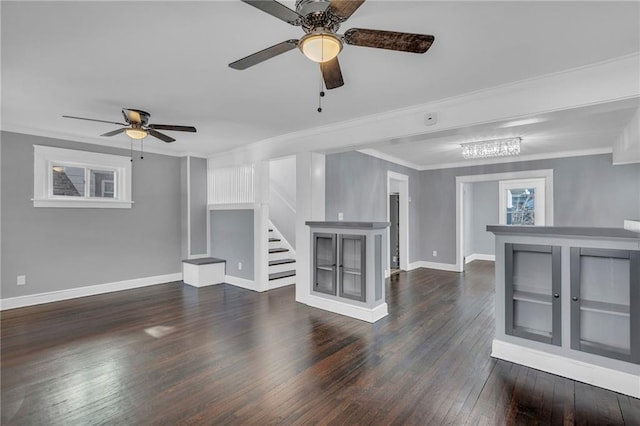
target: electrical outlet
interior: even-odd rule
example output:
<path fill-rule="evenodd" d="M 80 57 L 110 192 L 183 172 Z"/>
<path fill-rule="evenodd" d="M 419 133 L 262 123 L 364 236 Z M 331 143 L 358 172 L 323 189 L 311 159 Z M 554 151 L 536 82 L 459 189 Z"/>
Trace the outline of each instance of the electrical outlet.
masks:
<path fill-rule="evenodd" d="M 437 257 L 437 250 L 434 250 L 432 254 L 433 254 L 433 257 Z"/>
<path fill-rule="evenodd" d="M 20 275 L 18 276 L 17 277 L 17 285 L 25 285 L 26 283 L 26 276 L 24 275 Z"/>
<path fill-rule="evenodd" d="M 238 262 L 238 270 L 242 270 L 242 262 Z"/>
<path fill-rule="evenodd" d="M 338 215 L 338 220 L 341 221 L 342 221 L 344 216 L 343 213 L 344 212 L 339 212 Z"/>

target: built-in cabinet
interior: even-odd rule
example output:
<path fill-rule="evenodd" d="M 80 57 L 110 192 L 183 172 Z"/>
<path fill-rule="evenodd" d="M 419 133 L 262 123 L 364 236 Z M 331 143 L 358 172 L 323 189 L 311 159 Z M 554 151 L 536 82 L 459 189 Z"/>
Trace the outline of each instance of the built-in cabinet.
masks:
<path fill-rule="evenodd" d="M 560 260 L 561 252 L 558 246 L 526 244 L 515 244 L 507 243 L 505 247 L 505 332 L 511 335 L 561 346 L 561 270 Z"/>
<path fill-rule="evenodd" d="M 361 235 L 313 233 L 314 248 L 313 263 L 314 274 L 313 289 L 316 292 L 333 295 L 337 294 L 342 298 L 360 301 L 366 301 L 366 236 Z"/>
<path fill-rule="evenodd" d="M 311 228 L 311 286 L 307 304 L 370 322 L 374 322 L 388 314 L 385 298 L 384 259 L 387 258 L 383 241 L 388 222 L 306 222 Z"/>
<path fill-rule="evenodd" d="M 492 356 L 606 388 L 640 398 L 640 233 L 616 228 L 586 228 L 489 225 L 487 230 L 496 234 L 496 330 L 492 348 Z"/>
<path fill-rule="evenodd" d="M 640 364 L 640 251 L 608 249 L 598 249 L 582 247 L 571 247 L 571 348 L 577 350 Z"/>

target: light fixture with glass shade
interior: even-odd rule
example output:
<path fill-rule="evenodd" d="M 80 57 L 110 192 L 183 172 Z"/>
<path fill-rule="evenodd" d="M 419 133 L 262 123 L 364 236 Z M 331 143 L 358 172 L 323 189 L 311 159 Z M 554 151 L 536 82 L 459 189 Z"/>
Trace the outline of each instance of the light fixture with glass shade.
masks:
<path fill-rule="evenodd" d="M 331 60 L 339 54 L 343 46 L 342 42 L 339 37 L 331 33 L 319 32 L 313 32 L 307 34 L 300 39 L 298 46 L 305 56 L 312 61 L 319 63 L 323 63 Z"/>
<path fill-rule="evenodd" d="M 468 159 L 488 158 L 493 157 L 514 156 L 520 154 L 521 137 L 515 137 L 514 138 L 500 139 L 483 141 L 479 141 L 461 144 L 463 158 Z"/>
<path fill-rule="evenodd" d="M 147 131 L 141 128 L 133 127 L 131 127 L 124 130 L 126 135 L 130 138 L 135 140 L 139 140 L 143 139 L 148 135 Z"/>

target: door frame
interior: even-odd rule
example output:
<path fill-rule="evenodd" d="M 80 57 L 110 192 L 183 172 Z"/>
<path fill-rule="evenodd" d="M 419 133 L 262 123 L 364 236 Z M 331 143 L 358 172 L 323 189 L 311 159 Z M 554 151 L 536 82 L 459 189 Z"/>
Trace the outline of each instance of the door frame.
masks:
<path fill-rule="evenodd" d="M 398 181 L 399 207 L 399 252 L 400 260 L 399 265 L 400 269 L 405 271 L 409 269 L 409 187 L 409 176 L 391 171 L 387 171 L 386 211 L 386 219 L 388 223 L 390 219 L 390 209 L 389 196 L 391 193 L 391 181 Z M 390 276 L 390 260 L 389 253 L 391 252 L 390 243 L 390 231 L 388 226 L 386 230 L 387 248 L 387 254 L 385 257 L 385 276 Z"/>
<path fill-rule="evenodd" d="M 476 182 L 495 181 L 522 179 L 534 179 L 545 178 L 545 224 L 548 226 L 553 226 L 554 199 L 553 192 L 553 169 L 540 169 L 538 170 L 532 170 L 513 172 L 486 174 L 462 176 L 456 176 L 456 191 L 455 195 L 456 199 L 456 263 L 454 267 L 455 272 L 464 272 L 464 246 L 463 185 Z"/>

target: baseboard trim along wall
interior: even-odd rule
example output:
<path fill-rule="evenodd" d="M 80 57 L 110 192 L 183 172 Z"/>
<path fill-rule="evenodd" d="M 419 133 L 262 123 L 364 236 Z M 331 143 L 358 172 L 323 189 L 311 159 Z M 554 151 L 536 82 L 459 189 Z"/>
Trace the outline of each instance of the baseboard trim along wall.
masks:
<path fill-rule="evenodd" d="M 373 323 L 382 318 L 388 315 L 388 306 L 386 302 L 372 309 L 360 307 L 334 300 L 328 300 L 320 297 L 309 295 L 301 302 L 310 306 L 368 322 Z"/>
<path fill-rule="evenodd" d="M 101 294 L 118 291 L 132 289 L 182 280 L 182 272 L 178 272 L 170 274 L 146 277 L 96 285 L 75 288 L 43 293 L 0 299 L 0 310 L 5 310 L 47 303 L 77 298 Z"/>
<path fill-rule="evenodd" d="M 441 270 L 455 272 L 462 272 L 458 268 L 456 264 L 449 264 L 433 262 L 423 261 L 417 261 L 415 262 L 409 263 L 409 267 L 408 270 L 411 270 L 419 268 L 425 268 Z"/>
<path fill-rule="evenodd" d="M 640 399 L 640 375 L 632 374 L 548 353 L 494 339 L 492 345 L 492 357 L 516 363 L 564 377 L 607 389 Z"/>
<path fill-rule="evenodd" d="M 256 281 L 228 275 L 225 275 L 224 282 L 235 286 L 250 290 L 257 291 Z"/>
<path fill-rule="evenodd" d="M 495 261 L 495 255 L 483 254 L 472 254 L 470 255 L 465 257 L 465 263 L 469 263 L 476 260 L 491 261 Z"/>

